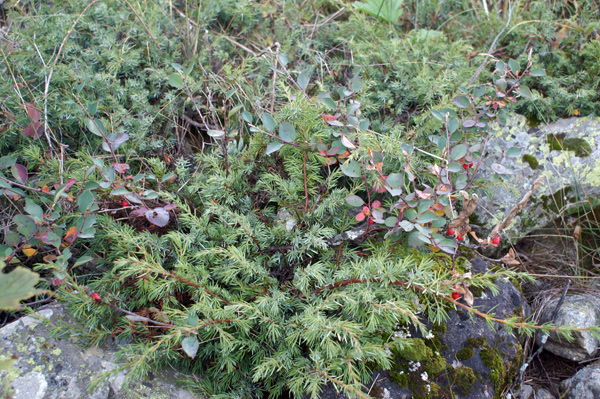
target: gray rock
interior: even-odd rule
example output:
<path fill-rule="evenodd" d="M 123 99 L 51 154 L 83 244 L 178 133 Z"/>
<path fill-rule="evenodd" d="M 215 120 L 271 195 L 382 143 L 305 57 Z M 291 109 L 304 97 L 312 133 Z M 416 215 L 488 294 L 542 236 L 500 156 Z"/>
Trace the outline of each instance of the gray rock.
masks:
<path fill-rule="evenodd" d="M 90 383 L 101 375 L 118 367 L 115 355 L 117 348 L 109 350 L 98 347 L 93 347 L 86 350 L 75 344 L 73 339 L 55 339 L 50 334 L 51 325 L 57 326 L 63 324 L 75 326 L 75 322 L 69 318 L 61 305 L 53 305 L 40 310 L 36 314 L 22 318 L 0 329 L 0 356 L 8 357 L 17 356 L 18 358 L 11 369 L 0 371 L 0 397 L 12 395 L 14 399 L 131 399 L 135 398 L 176 399 L 193 399 L 197 397 L 190 392 L 182 389 L 175 384 L 177 375 L 169 370 L 161 371 L 159 376 L 150 373 L 147 379 L 126 382 L 126 374 L 122 372 L 117 373 L 108 380 L 104 380 L 93 390 L 89 390 Z"/>
<path fill-rule="evenodd" d="M 450 319 L 445 323 L 446 331 L 440 339 L 446 348 L 442 352 L 448 363 L 456 370 L 463 368 L 471 369 L 477 378 L 473 384 L 466 390 L 459 387 L 451 380 L 440 382 L 444 385 L 448 386 L 452 385 L 455 399 L 471 399 L 494 398 L 496 389 L 502 389 L 504 384 L 508 383 L 521 365 L 522 347 L 518 339 L 507 332 L 503 324 L 495 322 L 492 330 L 485 320 L 475 315 L 471 316 L 465 310 L 450 312 Z M 484 291 L 480 297 L 476 297 L 474 305 L 478 310 L 485 313 L 493 312 L 497 318 L 505 319 L 515 314 L 527 318 L 530 314 L 530 309 L 518 288 L 508 280 L 497 279 L 496 284 L 499 291 L 495 296 L 488 290 Z M 475 273 L 483 273 L 487 270 L 488 262 L 478 258 L 473 260 L 471 270 Z"/>
<path fill-rule="evenodd" d="M 565 395 L 560 397 L 567 399 L 596 399 L 600 398 L 600 362 L 595 363 L 586 367 L 578 372 L 572 377 L 562 382 L 561 387 Z"/>
<path fill-rule="evenodd" d="M 579 294 L 566 297 L 556 317 L 555 324 L 559 326 L 571 326 L 581 328 L 596 326 L 600 326 L 600 298 L 594 295 L 588 294 Z M 549 351 L 559 356 L 575 361 L 580 361 L 590 359 L 597 353 L 599 342 L 591 333 L 584 331 L 576 331 L 572 333 L 574 339 L 570 342 L 565 339 L 554 332 L 550 333 L 546 343 L 544 349 Z M 540 314 L 540 323 L 545 323 L 550 321 L 553 313 L 560 298 L 556 297 L 547 302 Z M 540 345 L 543 334 L 539 331 L 536 336 L 536 342 Z"/>
<path fill-rule="evenodd" d="M 535 395 L 535 399 L 556 399 L 556 398 L 551 392 L 544 388 L 539 388 L 541 389 L 536 390 Z"/>
<path fill-rule="evenodd" d="M 475 211 L 481 225 L 489 230 L 499 223 L 530 189 L 534 181 L 541 175 L 546 175 L 546 180 L 527 206 L 515 219 L 508 233 L 516 237 L 522 237 L 549 224 L 555 219 L 558 209 L 567 214 L 577 209 L 577 202 L 582 198 L 600 197 L 600 165 L 597 161 L 600 157 L 600 118 L 569 118 L 535 128 L 529 126 L 525 117 L 515 114 L 504 127 L 495 126 L 487 147 L 488 152 L 477 177 L 489 181 L 493 174 L 491 165 L 500 164 L 507 169 L 509 174 L 503 181 L 507 184 L 491 185 L 479 193 L 481 206 Z M 520 148 L 520 155 L 513 158 L 505 157 L 503 151 L 511 147 Z"/>
<path fill-rule="evenodd" d="M 510 382 L 513 376 L 512 372 L 518 370 L 521 365 L 522 346 L 516 338 L 509 334 L 501 323 L 494 323 L 493 329 L 488 326 L 486 321 L 477 316 L 470 317 L 465 311 L 451 311 L 444 327 L 430 325 L 430 336 L 424 337 L 416 330 L 406 331 L 410 336 L 427 342 L 428 348 L 439 348 L 431 351 L 431 359 L 409 362 L 410 366 L 407 371 L 405 364 L 407 359 L 398 359 L 393 370 L 373 373 L 372 381 L 365 386 L 372 388 L 369 393 L 372 397 L 391 399 L 408 399 L 414 396 L 431 398 L 482 399 L 498 397 L 497 389 L 503 389 L 506 383 Z M 496 283 L 499 291 L 495 297 L 489 290 L 484 291 L 480 297 L 476 297 L 474 307 L 483 312 L 494 312 L 497 318 L 507 318 L 515 314 L 522 314 L 526 317 L 530 315 L 530 310 L 519 290 L 511 282 L 498 279 Z M 431 366 L 429 362 L 441 357 L 445 360 L 446 366 L 436 375 L 423 374 Z M 344 395 L 337 393 L 333 387 L 329 386 L 322 392 L 321 399 L 349 399 Z M 472 271 L 476 273 L 484 273 L 489 265 L 481 259 L 475 259 L 472 263 Z M 393 382 L 405 376 L 410 388 L 400 387 Z M 436 386 L 442 389 L 434 393 Z"/>
<path fill-rule="evenodd" d="M 524 384 L 515 396 L 516 398 L 521 399 L 529 399 L 535 391 L 531 385 Z"/>

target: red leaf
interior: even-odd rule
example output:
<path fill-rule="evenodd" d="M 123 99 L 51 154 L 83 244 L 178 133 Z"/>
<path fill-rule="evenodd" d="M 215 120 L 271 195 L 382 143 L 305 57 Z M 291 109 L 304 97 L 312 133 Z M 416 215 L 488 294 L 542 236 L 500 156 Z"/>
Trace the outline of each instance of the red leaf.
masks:
<path fill-rule="evenodd" d="M 356 220 L 359 221 L 359 222 L 364 220 L 366 216 L 365 214 L 361 212 L 362 213 L 357 214 L 356 216 Z"/>
<path fill-rule="evenodd" d="M 40 120 L 41 116 L 41 111 L 36 108 L 33 104 L 25 102 L 25 106 L 27 107 L 27 111 L 28 115 L 33 122 L 37 122 Z"/>
<path fill-rule="evenodd" d="M 69 189 L 76 181 L 76 179 L 72 178 L 70 179 L 66 182 L 65 191 Z"/>
<path fill-rule="evenodd" d="M 24 129 L 23 128 L 22 134 L 33 139 L 39 139 L 44 133 L 45 129 L 43 124 L 39 122 L 35 122 L 30 124 Z"/>
<path fill-rule="evenodd" d="M 117 173 L 125 173 L 131 167 L 127 164 L 119 163 L 112 163 L 112 165 Z"/>
<path fill-rule="evenodd" d="M 177 205 L 175 204 L 168 204 L 163 207 L 166 211 L 169 211 L 177 208 Z"/>
<path fill-rule="evenodd" d="M 25 183 L 27 181 L 28 177 L 28 173 L 26 168 L 22 165 L 18 164 L 14 164 L 11 168 L 11 171 L 13 175 L 16 179 L 20 180 L 21 183 Z"/>

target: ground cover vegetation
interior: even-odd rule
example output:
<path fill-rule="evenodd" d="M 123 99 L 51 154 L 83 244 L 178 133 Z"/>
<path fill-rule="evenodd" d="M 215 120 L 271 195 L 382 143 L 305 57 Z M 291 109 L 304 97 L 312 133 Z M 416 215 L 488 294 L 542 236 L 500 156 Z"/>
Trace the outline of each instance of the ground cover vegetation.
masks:
<path fill-rule="evenodd" d="M 42 275 L 45 286 L 85 323 L 78 335 L 89 345 L 115 338 L 133 342 L 122 352 L 125 367 L 134 379 L 155 367 L 175 366 L 191 375 L 188 384 L 202 393 L 223 397 L 277 397 L 289 393 L 316 397 L 326 382 L 358 397 L 373 368 L 391 369 L 394 354 L 410 346 L 410 340 L 389 334 L 402 325 L 423 329 L 426 321 L 443 324 L 448 311 L 457 306 L 492 323 L 501 321 L 472 309 L 473 289 L 492 288 L 497 276 L 528 278 L 527 274 L 504 269 L 475 276 L 454 262 L 462 244 L 484 249 L 501 245 L 504 225 L 479 238 L 469 223 L 474 194 L 488 184 L 500 184 L 510 172 L 502 162 L 493 165 L 494 177 L 485 183 L 476 178 L 490 133 L 513 112 L 523 113 L 534 123 L 571 115 L 595 115 L 600 106 L 598 66 L 598 4 L 591 0 L 580 2 L 536 1 L 490 4 L 464 1 L 266 2 L 215 0 L 210 2 L 94 0 L 88 2 L 42 1 L 3 3 L 1 40 L 0 177 L 3 229 L 0 257 L 12 276 L 30 267 Z M 540 328 L 515 316 L 501 323 L 524 335 Z M 521 156 L 515 149 L 506 148 L 505 157 Z M 34 294 L 31 282 L 19 298 Z"/>

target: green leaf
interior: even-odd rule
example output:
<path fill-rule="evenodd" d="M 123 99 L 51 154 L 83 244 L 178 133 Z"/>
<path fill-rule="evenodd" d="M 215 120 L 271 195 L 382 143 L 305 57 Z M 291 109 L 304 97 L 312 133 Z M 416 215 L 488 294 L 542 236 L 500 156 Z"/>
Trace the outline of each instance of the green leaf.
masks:
<path fill-rule="evenodd" d="M 130 194 L 130 192 L 126 189 L 123 187 L 119 187 L 116 189 L 111 191 L 110 195 L 115 196 L 122 196 Z"/>
<path fill-rule="evenodd" d="M 529 88 L 525 86 L 522 86 L 516 90 L 517 93 L 524 97 L 529 98 L 533 98 L 533 95 Z"/>
<path fill-rule="evenodd" d="M 93 103 L 89 103 L 87 107 L 88 113 L 92 116 L 94 116 L 96 114 L 98 107 L 98 103 L 96 102 L 91 102 Z"/>
<path fill-rule="evenodd" d="M 28 216 L 22 214 L 18 214 L 13 217 L 13 220 L 17 226 L 17 231 L 28 239 L 31 237 L 36 229 L 36 225 L 35 221 Z"/>
<path fill-rule="evenodd" d="M 532 68 L 530 71 L 531 76 L 534 77 L 545 76 L 546 74 L 545 70 L 540 68 Z"/>
<path fill-rule="evenodd" d="M 252 123 L 253 121 L 253 117 L 251 113 L 247 111 L 243 111 L 241 115 L 244 121 L 245 121 L 248 123 Z"/>
<path fill-rule="evenodd" d="M 503 73 L 505 70 L 505 66 L 504 62 L 500 61 L 497 61 L 495 67 L 496 65 L 496 69 L 501 73 Z"/>
<path fill-rule="evenodd" d="M 272 142 L 267 145 L 266 154 L 267 155 L 269 155 L 279 150 L 283 145 L 283 143 L 279 142 Z"/>
<path fill-rule="evenodd" d="M 174 87 L 178 89 L 180 89 L 184 87 L 184 82 L 180 74 L 176 72 L 172 73 L 168 76 L 168 78 L 169 84 Z"/>
<path fill-rule="evenodd" d="M 199 342 L 195 335 L 191 335 L 183 339 L 181 343 L 182 347 L 182 348 L 187 355 L 191 358 L 195 357 L 199 347 Z"/>
<path fill-rule="evenodd" d="M 395 23 L 403 13 L 402 7 L 403 0 L 368 0 L 365 2 L 355 2 L 354 6 L 357 10 L 362 11 L 376 18 L 379 18 L 388 23 Z"/>
<path fill-rule="evenodd" d="M 73 268 L 77 267 L 93 260 L 93 257 L 89 256 L 82 256 L 73 264 Z"/>
<path fill-rule="evenodd" d="M 396 196 L 402 194 L 404 183 L 404 175 L 400 173 L 391 173 L 386 179 L 386 183 L 384 187 L 391 195 Z"/>
<path fill-rule="evenodd" d="M 196 313 L 190 313 L 188 317 L 188 323 L 191 327 L 195 327 L 198 326 L 199 319 Z"/>
<path fill-rule="evenodd" d="M 93 203 L 94 201 L 94 195 L 89 190 L 85 190 L 77 199 L 77 201 L 79 212 L 84 213 L 86 213 Z"/>
<path fill-rule="evenodd" d="M 439 112 L 435 110 L 430 110 L 431 114 L 437 119 L 441 121 L 444 121 L 444 116 Z"/>
<path fill-rule="evenodd" d="M 294 126 L 289 123 L 285 122 L 282 122 L 279 126 L 279 135 L 284 141 L 288 142 L 292 142 L 296 139 L 296 134 Z"/>
<path fill-rule="evenodd" d="M 516 147 L 512 147 L 507 150 L 506 155 L 508 157 L 517 157 L 521 155 L 521 149 L 520 149 Z"/>
<path fill-rule="evenodd" d="M 350 160 L 340 165 L 340 167 L 342 171 L 346 176 L 353 177 L 361 177 L 363 172 L 362 167 L 362 165 L 356 161 L 352 160 Z"/>
<path fill-rule="evenodd" d="M 35 295 L 42 293 L 43 292 L 34 288 L 36 286 L 39 280 L 39 275 L 23 267 L 18 267 L 7 274 L 0 272 L 0 309 L 5 310 L 9 310 L 18 309 L 20 305 L 20 301 L 27 299 Z M 4 263 L 0 261 L 0 270 L 4 269 Z"/>
<path fill-rule="evenodd" d="M 485 87 L 477 87 L 473 89 L 473 97 L 476 98 L 480 97 L 484 95 L 486 90 Z"/>
<path fill-rule="evenodd" d="M 43 215 L 44 213 L 42 208 L 30 199 L 26 199 L 26 205 L 24 209 L 28 214 L 32 216 L 35 221 L 42 222 L 43 220 Z"/>
<path fill-rule="evenodd" d="M 310 81 L 310 75 L 305 72 L 302 72 L 298 77 L 297 82 L 299 87 L 304 91 L 305 91 Z"/>
<path fill-rule="evenodd" d="M 462 169 L 461 165 L 457 162 L 451 162 L 448 166 L 448 170 L 455 173 L 460 171 Z"/>
<path fill-rule="evenodd" d="M 273 132 L 276 126 L 275 122 L 271 115 L 267 113 L 263 113 L 261 116 L 261 119 L 263 123 L 263 125 L 268 132 Z"/>
<path fill-rule="evenodd" d="M 389 217 L 387 217 L 384 222 L 386 226 L 391 228 L 396 226 L 395 225 L 397 220 L 397 217 L 391 216 Z"/>
<path fill-rule="evenodd" d="M 17 159 L 17 157 L 11 156 L 2 156 L 4 157 L 0 158 L 0 169 L 3 169 L 11 167 L 16 163 Z"/>
<path fill-rule="evenodd" d="M 278 59 L 279 63 L 285 67 L 287 67 L 287 65 L 289 61 L 287 55 L 281 53 L 279 54 L 278 55 Z"/>
<path fill-rule="evenodd" d="M 517 61 L 513 59 L 509 59 L 508 64 L 511 71 L 515 74 L 520 70 L 520 63 Z"/>
<path fill-rule="evenodd" d="M 346 202 L 351 206 L 353 207 L 357 207 L 361 206 L 365 204 L 363 199 L 356 195 L 349 195 L 349 196 L 345 198 Z"/>
<path fill-rule="evenodd" d="M 452 149 L 451 154 L 451 160 L 456 160 L 461 158 L 465 156 L 467 151 L 467 146 L 464 144 L 459 144 Z"/>
<path fill-rule="evenodd" d="M 322 102 L 332 110 L 337 110 L 337 105 L 335 101 L 329 97 L 326 97 L 319 100 Z"/>
<path fill-rule="evenodd" d="M 86 119 L 85 123 L 90 132 L 100 137 L 104 137 L 106 135 L 105 128 L 101 120 L 99 119 Z"/>
<path fill-rule="evenodd" d="M 471 104 L 470 100 L 468 97 L 461 95 L 454 97 L 453 102 L 460 108 L 469 108 Z"/>
<path fill-rule="evenodd" d="M 418 223 L 428 223 L 430 222 L 438 219 L 438 217 L 434 212 L 430 211 L 427 211 L 420 215 L 419 215 L 416 221 Z"/>
<path fill-rule="evenodd" d="M 455 132 L 458 128 L 459 126 L 459 122 L 457 118 L 453 117 L 451 117 L 448 121 L 448 132 L 451 134 Z"/>
<path fill-rule="evenodd" d="M 220 138 L 225 136 L 225 131 L 221 130 L 208 130 L 207 134 L 212 137 L 215 138 Z"/>

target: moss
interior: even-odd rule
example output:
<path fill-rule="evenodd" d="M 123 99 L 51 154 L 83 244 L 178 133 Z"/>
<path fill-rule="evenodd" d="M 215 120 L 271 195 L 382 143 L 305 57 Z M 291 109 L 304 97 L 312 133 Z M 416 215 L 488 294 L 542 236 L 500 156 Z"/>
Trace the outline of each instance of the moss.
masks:
<path fill-rule="evenodd" d="M 457 359 L 463 361 L 467 360 L 474 356 L 474 352 L 472 347 L 465 347 L 456 352 L 456 357 Z"/>
<path fill-rule="evenodd" d="M 382 399 L 383 397 L 384 392 L 382 388 L 379 385 L 375 384 L 371 389 L 369 393 L 369 396 L 374 398 L 377 399 Z"/>
<path fill-rule="evenodd" d="M 445 333 L 447 330 L 447 326 L 444 324 L 440 323 L 436 323 L 431 326 L 431 330 L 434 332 Z"/>
<path fill-rule="evenodd" d="M 391 371 L 389 372 L 390 380 L 400 387 L 406 388 L 409 384 L 409 378 L 408 374 L 407 374 L 401 370 L 399 371 Z"/>
<path fill-rule="evenodd" d="M 489 345 L 484 345 L 480 352 L 480 356 L 483 362 L 490 370 L 490 380 L 494 383 L 494 388 L 496 392 L 500 389 L 505 386 L 508 372 L 497 349 L 496 349 Z M 499 393 L 494 396 L 499 398 Z"/>
<path fill-rule="evenodd" d="M 591 145 L 585 139 L 581 138 L 565 138 L 563 134 L 559 134 L 555 135 L 547 135 L 547 141 L 550 147 L 550 150 L 567 151 L 573 151 L 577 157 L 586 157 L 592 154 L 593 151 Z"/>
<path fill-rule="evenodd" d="M 472 286 L 469 288 L 472 293 L 474 297 L 478 297 L 478 298 L 482 296 L 485 288 L 476 286 Z"/>
<path fill-rule="evenodd" d="M 448 368 L 448 375 L 449 381 L 451 386 L 459 386 L 466 394 L 477 379 L 477 378 L 471 367 L 462 366 L 457 368 L 451 367 Z"/>
<path fill-rule="evenodd" d="M 402 358 L 409 361 L 414 361 L 421 362 L 426 360 L 431 354 L 431 349 L 426 346 L 424 340 L 420 339 L 411 339 L 410 341 L 412 344 L 396 351 L 397 355 Z"/>
<path fill-rule="evenodd" d="M 465 346 L 469 346 L 473 348 L 478 348 L 478 349 L 482 348 L 482 346 L 486 344 L 486 338 L 484 337 L 475 338 L 473 337 L 469 337 L 465 342 Z"/>
<path fill-rule="evenodd" d="M 531 169 L 536 170 L 539 166 L 539 161 L 535 157 L 530 154 L 524 154 L 522 157 L 523 162 L 525 162 L 529 165 Z"/>

